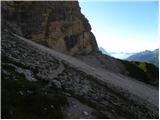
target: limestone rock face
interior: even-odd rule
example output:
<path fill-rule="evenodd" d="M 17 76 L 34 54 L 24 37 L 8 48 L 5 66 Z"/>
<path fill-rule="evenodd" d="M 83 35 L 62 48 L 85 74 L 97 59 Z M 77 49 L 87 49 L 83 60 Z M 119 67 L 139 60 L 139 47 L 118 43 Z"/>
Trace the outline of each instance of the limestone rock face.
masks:
<path fill-rule="evenodd" d="M 72 1 L 60 2 L 54 1 L 42 2 L 44 1 L 38 2 L 33 1 L 19 2 L 13 2 L 9 1 L 11 2 L 2 2 L 2 12 L 7 14 L 2 14 L 2 24 L 11 27 L 16 34 L 19 28 L 19 34 L 22 34 L 23 36 L 28 38 L 38 43 L 42 44 L 58 51 L 72 55 L 77 54 L 83 54 L 96 53 L 98 50 L 97 44 L 94 36 L 92 32 L 91 31 L 91 27 L 88 21 L 82 13 L 81 13 L 78 1 Z M 9 24 L 9 23 L 13 23 L 14 24 Z"/>

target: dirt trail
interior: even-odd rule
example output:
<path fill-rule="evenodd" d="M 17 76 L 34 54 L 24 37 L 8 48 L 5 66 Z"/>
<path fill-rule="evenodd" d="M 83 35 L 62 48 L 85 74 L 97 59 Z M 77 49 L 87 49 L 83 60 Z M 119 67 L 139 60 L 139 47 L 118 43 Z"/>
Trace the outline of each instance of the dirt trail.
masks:
<path fill-rule="evenodd" d="M 158 89 L 156 89 L 153 87 L 144 83 L 130 78 L 125 76 L 116 74 L 105 70 L 96 69 L 90 66 L 83 62 L 82 61 L 70 56 L 57 52 L 44 46 L 40 45 L 25 38 L 17 35 L 16 34 L 12 34 L 16 37 L 17 37 L 22 40 L 29 44 L 33 45 L 33 46 L 37 47 L 37 49 L 48 52 L 56 58 L 60 60 L 63 60 L 71 66 L 75 67 L 80 70 L 85 72 L 88 74 L 90 74 L 95 77 L 99 79 L 104 81 L 105 82 L 114 86 L 120 88 L 130 94 L 132 94 L 141 98 L 158 108 L 159 104 L 159 94 Z"/>

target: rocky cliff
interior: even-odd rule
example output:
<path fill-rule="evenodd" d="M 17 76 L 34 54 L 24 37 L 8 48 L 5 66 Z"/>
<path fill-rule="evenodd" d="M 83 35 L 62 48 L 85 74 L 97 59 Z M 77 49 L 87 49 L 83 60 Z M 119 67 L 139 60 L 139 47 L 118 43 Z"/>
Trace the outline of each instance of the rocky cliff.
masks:
<path fill-rule="evenodd" d="M 81 13 L 79 5 L 77 1 L 58 2 L 54 1 L 54 2 L 49 1 L 45 2 L 16 2 L 11 1 L 7 2 L 2 2 L 2 26 L 4 29 L 8 29 L 13 32 L 30 39 L 38 43 L 46 46 L 57 51 L 77 57 L 92 65 L 100 66 L 99 68 L 109 69 L 114 72 L 122 73 L 126 73 L 124 65 L 119 61 L 107 56 L 103 56 L 98 50 L 98 48 L 95 37 L 91 31 L 91 27 L 88 21 L 82 13 Z M 89 60 L 92 58 L 93 62 Z"/>
<path fill-rule="evenodd" d="M 2 25 L 7 26 L 9 26 L 13 31 L 22 35 L 36 42 L 44 45 L 61 52 L 73 55 L 76 54 L 85 54 L 94 53 L 98 51 L 97 43 L 93 34 L 91 31 L 91 27 L 84 15 L 81 14 L 79 5 L 77 1 L 58 2 L 54 1 L 54 2 L 49 1 L 45 2 L 43 1 L 39 2 L 35 2 L 32 1 L 28 2 L 2 2 L 2 12 L 7 14 L 2 14 Z M 14 23 L 14 26 L 13 24 L 9 23 Z"/>

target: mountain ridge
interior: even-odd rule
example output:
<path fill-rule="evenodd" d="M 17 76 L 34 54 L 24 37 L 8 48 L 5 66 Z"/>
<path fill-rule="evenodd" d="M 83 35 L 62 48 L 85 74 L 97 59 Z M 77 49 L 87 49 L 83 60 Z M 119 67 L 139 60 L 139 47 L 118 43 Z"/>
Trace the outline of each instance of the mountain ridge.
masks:
<path fill-rule="evenodd" d="M 126 60 L 133 61 L 138 61 L 151 63 L 158 67 L 159 67 L 159 49 L 156 49 L 152 51 L 148 50 L 147 50 L 133 54 L 133 55 L 127 58 L 126 59 Z"/>
<path fill-rule="evenodd" d="M 106 51 L 103 47 L 99 47 L 99 49 L 103 54 L 111 56 L 110 55 L 110 53 Z"/>

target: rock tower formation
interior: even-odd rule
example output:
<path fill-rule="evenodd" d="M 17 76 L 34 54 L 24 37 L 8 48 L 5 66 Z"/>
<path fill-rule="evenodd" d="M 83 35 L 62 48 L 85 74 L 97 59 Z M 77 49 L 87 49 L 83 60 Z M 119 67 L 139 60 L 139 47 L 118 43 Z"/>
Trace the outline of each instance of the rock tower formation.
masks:
<path fill-rule="evenodd" d="M 2 17 L 4 21 L 2 21 L 2 25 L 8 26 L 12 28 L 14 32 L 20 31 L 19 32 L 19 34 L 21 34 L 25 37 L 29 38 L 34 41 L 41 44 L 58 51 L 72 55 L 77 54 L 83 54 L 96 53 L 98 50 L 97 44 L 95 38 L 95 37 L 91 31 L 91 27 L 88 21 L 85 17 L 81 12 L 78 1 L 68 1 L 64 2 L 53 1 L 55 2 L 49 1 L 45 1 L 38 2 L 34 1 L 22 2 L 15 2 L 11 1 L 13 2 L 2 2 L 2 7 L 3 5 L 2 12 L 3 12 L 7 13 L 2 15 Z M 14 26 L 10 24 L 8 23 L 14 23 Z"/>

